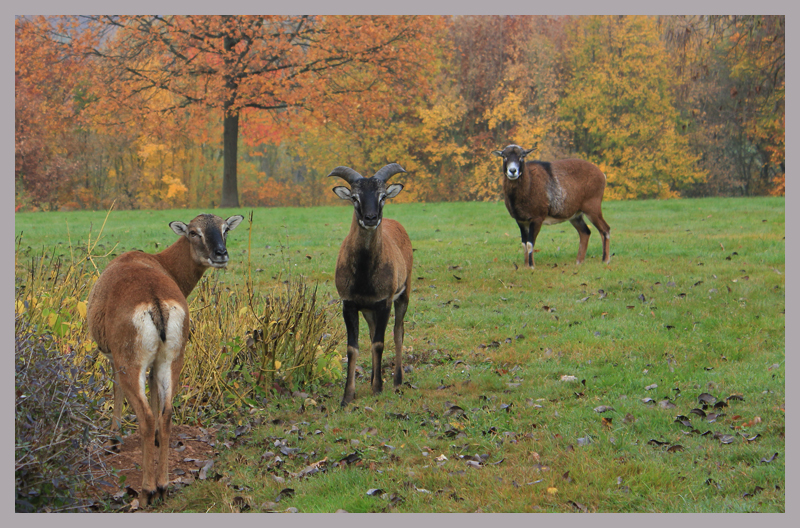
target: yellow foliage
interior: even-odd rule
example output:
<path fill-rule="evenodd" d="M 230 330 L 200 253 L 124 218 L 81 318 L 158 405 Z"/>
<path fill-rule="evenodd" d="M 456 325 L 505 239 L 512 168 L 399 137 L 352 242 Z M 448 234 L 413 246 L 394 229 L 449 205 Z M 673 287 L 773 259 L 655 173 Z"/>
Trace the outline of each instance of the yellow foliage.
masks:
<path fill-rule="evenodd" d="M 186 193 L 189 189 L 183 183 L 180 179 L 167 175 L 162 176 L 162 180 L 168 187 L 166 198 L 172 198 L 177 196 L 180 194 Z"/>

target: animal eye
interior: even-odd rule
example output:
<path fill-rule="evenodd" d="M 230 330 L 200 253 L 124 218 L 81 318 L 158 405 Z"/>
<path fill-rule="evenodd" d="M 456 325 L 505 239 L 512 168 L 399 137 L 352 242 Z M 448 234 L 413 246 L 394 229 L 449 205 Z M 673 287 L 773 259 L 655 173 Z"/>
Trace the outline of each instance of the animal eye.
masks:
<path fill-rule="evenodd" d="M 190 233 L 189 233 L 192 238 L 198 238 L 200 237 L 199 233 L 198 233 L 194 231 L 190 231 Z"/>

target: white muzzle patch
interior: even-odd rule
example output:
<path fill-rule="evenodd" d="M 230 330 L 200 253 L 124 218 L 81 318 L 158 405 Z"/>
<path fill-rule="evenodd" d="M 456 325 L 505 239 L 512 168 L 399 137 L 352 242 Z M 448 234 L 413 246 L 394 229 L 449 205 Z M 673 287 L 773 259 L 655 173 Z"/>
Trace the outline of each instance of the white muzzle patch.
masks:
<path fill-rule="evenodd" d="M 381 218 L 375 226 L 369 226 L 365 225 L 363 221 L 359 219 L 358 221 L 359 225 L 363 228 L 371 231 L 377 229 L 377 227 L 381 224 L 382 220 Z"/>
<path fill-rule="evenodd" d="M 506 176 L 511 180 L 515 180 L 519 178 L 521 174 L 519 164 L 516 162 L 508 162 L 506 169 Z"/>

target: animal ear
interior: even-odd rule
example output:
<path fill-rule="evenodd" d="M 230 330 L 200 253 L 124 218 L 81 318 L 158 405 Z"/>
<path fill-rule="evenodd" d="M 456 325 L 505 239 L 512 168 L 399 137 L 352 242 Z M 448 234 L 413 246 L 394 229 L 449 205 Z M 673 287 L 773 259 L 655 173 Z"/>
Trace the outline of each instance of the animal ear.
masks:
<path fill-rule="evenodd" d="M 241 215 L 235 215 L 230 217 L 226 220 L 227 228 L 228 230 L 232 230 L 240 224 L 243 220 L 243 216 Z"/>
<path fill-rule="evenodd" d="M 351 194 L 350 190 L 346 187 L 342 186 L 337 186 L 332 189 L 335 194 L 343 200 L 351 200 Z"/>
<path fill-rule="evenodd" d="M 521 159 L 523 159 L 529 154 L 535 150 L 535 148 L 531 148 L 533 149 L 524 150 L 520 156 Z"/>
<path fill-rule="evenodd" d="M 178 221 L 172 221 L 169 225 L 176 234 L 180 236 L 187 236 L 188 232 L 188 227 L 185 223 Z"/>
<path fill-rule="evenodd" d="M 492 153 L 497 156 L 502 157 L 503 157 L 503 155 L 502 151 L 493 151 Z"/>
<path fill-rule="evenodd" d="M 393 198 L 399 194 L 402 190 L 404 185 L 400 184 L 392 184 L 387 187 L 386 194 L 386 198 Z"/>

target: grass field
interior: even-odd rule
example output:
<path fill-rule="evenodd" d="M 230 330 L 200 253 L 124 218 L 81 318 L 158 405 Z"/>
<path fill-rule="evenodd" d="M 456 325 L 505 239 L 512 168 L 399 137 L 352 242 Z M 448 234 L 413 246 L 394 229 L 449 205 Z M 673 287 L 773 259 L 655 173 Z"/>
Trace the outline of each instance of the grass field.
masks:
<path fill-rule="evenodd" d="M 302 512 L 365 511 L 432 512 L 596 511 L 601 512 L 772 512 L 785 510 L 785 201 L 781 198 L 606 202 L 603 214 L 611 226 L 611 264 L 603 265 L 599 238 L 594 227 L 585 264 L 574 265 L 579 236 L 569 223 L 543 227 L 536 245 L 536 270 L 523 269 L 518 230 L 501 203 L 387 204 L 385 216 L 403 222 L 413 242 L 415 259 L 405 342 L 406 386 L 394 392 L 387 367 L 383 395 L 370 394 L 366 324 L 361 323 L 361 368 L 355 404 L 340 410 L 343 382 L 315 388 L 316 406 L 303 407 L 303 398 L 276 397 L 263 407 L 231 418 L 240 426 L 245 420 L 253 429 L 238 438 L 232 433 L 214 466 L 217 478 L 199 481 L 174 494 L 157 511 L 259 511 L 295 508 Z M 230 265 L 207 280 L 242 286 L 251 271 L 256 291 L 270 291 L 292 277 L 318 286 L 322 300 L 338 311 L 332 275 L 339 245 L 349 228 L 352 210 L 348 207 L 254 209 L 251 234 L 246 220 L 229 238 Z M 78 258 L 103 225 L 106 212 L 16 214 L 18 284 L 24 281 L 24 264 L 43 248 Z M 116 254 L 134 248 L 152 252 L 163 249 L 176 238 L 166 223 L 173 220 L 188 221 L 201 211 L 112 211 L 95 252 Z M 217 210 L 219 216 L 250 211 Z M 319 471 L 302 471 L 318 461 Z M 349 455 L 354 464 L 338 464 Z M 95 259 L 100 269 L 108 259 Z"/>

